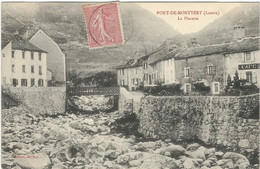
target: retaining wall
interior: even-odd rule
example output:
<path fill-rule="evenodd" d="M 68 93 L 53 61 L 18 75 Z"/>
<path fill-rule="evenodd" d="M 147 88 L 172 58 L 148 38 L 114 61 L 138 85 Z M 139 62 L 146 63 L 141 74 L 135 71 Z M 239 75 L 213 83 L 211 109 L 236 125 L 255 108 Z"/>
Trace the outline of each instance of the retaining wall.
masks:
<path fill-rule="evenodd" d="M 16 96 L 22 103 L 25 106 L 32 112 L 30 113 L 45 115 L 53 115 L 65 113 L 66 101 L 66 87 L 34 87 L 30 88 L 16 87 L 10 87 L 10 92 Z"/>
<path fill-rule="evenodd" d="M 236 147 L 253 150 L 258 148 L 259 138 L 259 119 L 247 119 L 253 112 L 259 111 L 259 99 L 259 94 L 250 96 L 236 97 L 208 96 L 173 96 L 165 97 L 151 96 L 143 97 L 141 100 L 141 104 L 140 109 L 137 115 L 140 121 L 139 131 L 147 137 L 154 138 L 167 138 L 178 141 L 190 139 L 196 137 L 212 145 L 219 145 L 229 147 Z"/>

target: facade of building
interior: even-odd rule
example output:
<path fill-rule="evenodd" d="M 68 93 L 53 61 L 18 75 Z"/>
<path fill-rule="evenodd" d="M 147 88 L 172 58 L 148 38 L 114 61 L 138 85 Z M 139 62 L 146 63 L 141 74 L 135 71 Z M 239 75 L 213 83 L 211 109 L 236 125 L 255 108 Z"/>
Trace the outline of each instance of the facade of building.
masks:
<path fill-rule="evenodd" d="M 47 67 L 52 73 L 52 78 L 54 81 L 63 82 L 65 83 L 66 81 L 66 72 L 65 55 L 61 50 L 57 43 L 53 41 L 53 39 L 44 32 L 45 31 L 39 30 L 30 38 L 29 42 L 41 49 L 48 52 L 47 57 Z"/>
<path fill-rule="evenodd" d="M 2 40 L 5 42 L 2 45 L 2 53 L 1 51 L 2 56 L 1 61 L 2 81 L 1 85 L 10 85 L 14 87 L 32 87 L 36 86 L 38 87 L 47 86 L 47 52 L 35 46 L 29 42 L 23 39 L 17 35 L 15 36 L 9 37 L 6 39 L 2 34 Z"/>
<path fill-rule="evenodd" d="M 194 88 L 194 84 L 199 83 L 204 83 L 205 86 L 210 86 L 211 92 L 213 94 L 219 94 L 224 91 L 227 85 L 228 77 L 231 77 L 231 80 L 234 80 L 235 73 L 238 72 L 239 76 L 239 79 L 243 79 L 253 83 L 259 87 L 259 78 L 260 74 L 259 70 L 260 66 L 259 45 L 259 37 L 249 37 L 242 39 L 233 41 L 233 42 L 221 44 L 189 48 L 182 52 L 177 56 L 175 58 L 175 63 L 176 77 L 177 81 L 181 83 L 183 87 L 184 92 L 191 92 Z"/>
<path fill-rule="evenodd" d="M 176 44 L 164 44 L 157 50 L 148 55 L 141 57 L 142 65 L 143 79 L 144 87 L 155 86 L 159 84 L 166 85 L 181 83 L 184 93 L 189 93 L 198 91 L 199 85 L 203 84 L 203 87 L 209 89 L 211 94 L 215 95 L 219 94 L 225 90 L 229 80 L 233 80 L 237 71 L 240 80 L 241 79 L 253 83 L 258 87 L 260 87 L 260 53 L 259 49 L 260 45 L 259 43 L 260 37 L 245 37 L 245 28 L 237 26 L 238 27 L 234 27 L 234 40 L 228 43 L 217 44 L 205 46 L 201 46 L 197 44 L 195 39 L 193 39 L 190 47 L 177 46 Z M 129 68 L 126 72 L 126 77 L 125 81 L 129 82 L 128 75 L 133 76 Z"/>
<path fill-rule="evenodd" d="M 227 84 L 227 77 L 230 76 L 232 80 L 237 71 L 240 78 L 240 79 L 244 79 L 248 81 L 249 82 L 253 83 L 257 86 L 260 87 L 260 58 L 259 43 L 260 37 L 248 37 L 250 38 L 245 38 L 236 43 L 232 44 L 229 48 L 231 49 L 224 54 L 225 76 L 225 84 Z"/>
<path fill-rule="evenodd" d="M 143 81 L 143 72 L 141 60 L 139 58 L 138 60 L 130 59 L 126 64 L 118 67 L 117 70 L 118 84 L 119 86 L 123 86 L 132 91 L 137 89 L 140 86 Z"/>

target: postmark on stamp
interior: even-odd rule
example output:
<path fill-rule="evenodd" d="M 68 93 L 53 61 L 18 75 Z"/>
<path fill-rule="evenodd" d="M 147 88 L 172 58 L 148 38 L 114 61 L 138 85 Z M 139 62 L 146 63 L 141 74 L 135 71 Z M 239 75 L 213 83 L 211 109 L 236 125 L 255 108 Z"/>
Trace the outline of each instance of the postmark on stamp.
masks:
<path fill-rule="evenodd" d="M 112 3 L 103 4 L 99 5 L 83 6 L 83 9 L 85 17 L 87 35 L 89 47 L 90 49 L 106 47 L 107 46 L 114 46 L 119 45 L 124 43 L 124 38 L 122 28 L 121 20 L 119 10 L 118 3 L 114 2 Z"/>

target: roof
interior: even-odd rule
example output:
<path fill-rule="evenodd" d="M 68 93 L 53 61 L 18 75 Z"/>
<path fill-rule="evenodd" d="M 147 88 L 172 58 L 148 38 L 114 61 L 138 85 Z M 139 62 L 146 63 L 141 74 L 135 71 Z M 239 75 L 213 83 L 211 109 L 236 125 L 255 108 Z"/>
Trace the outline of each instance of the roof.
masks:
<path fill-rule="evenodd" d="M 13 37 L 8 34 L 3 34 L 2 32 L 1 37 L 1 49 L 2 49 L 12 40 L 9 40 Z"/>
<path fill-rule="evenodd" d="M 47 52 L 39 48 L 32 44 L 28 41 L 24 39 L 18 35 L 2 34 L 2 50 L 11 40 L 12 42 L 12 49 L 24 50 L 40 52 L 47 53 Z"/>
<path fill-rule="evenodd" d="M 142 66 L 142 64 L 141 59 L 136 59 L 138 60 L 134 59 L 129 59 L 126 64 L 118 66 L 116 69 L 130 68 Z"/>
<path fill-rule="evenodd" d="M 161 61 L 169 59 L 175 57 L 178 53 L 179 55 L 180 49 L 179 47 L 178 47 L 174 49 L 170 52 L 167 51 L 167 52 L 164 51 L 166 50 L 161 51 L 157 53 L 156 54 L 153 58 L 152 56 L 151 59 L 149 58 L 150 59 L 149 62 L 150 65 L 155 64 Z M 168 53 L 166 54 L 164 53 Z"/>
<path fill-rule="evenodd" d="M 141 65 L 141 60 L 145 60 L 148 59 L 148 63 L 150 64 L 154 64 L 158 62 L 172 58 L 179 59 L 184 59 L 194 57 L 210 55 L 215 54 L 222 54 L 235 53 L 251 51 L 259 50 L 260 46 L 259 39 L 260 41 L 260 37 L 256 37 L 249 37 L 238 40 L 228 43 L 210 45 L 206 46 L 202 46 L 186 48 L 182 48 L 182 50 L 177 44 L 175 49 L 174 49 L 170 52 L 167 51 L 167 46 L 162 46 L 156 50 L 151 53 L 140 58 L 134 64 L 134 59 L 130 60 L 125 64 L 118 67 L 119 68 L 116 69 L 133 67 Z"/>
<path fill-rule="evenodd" d="M 174 57 L 177 59 L 183 59 L 193 57 L 209 55 L 216 54 L 235 53 L 251 51 L 259 50 L 259 39 L 260 37 L 248 37 L 243 39 L 234 41 L 229 43 L 218 44 L 205 46 L 195 47 L 191 48 L 187 48 L 183 50 L 178 54 Z"/>
<path fill-rule="evenodd" d="M 228 51 L 224 52 L 227 53 L 234 53 L 243 52 L 254 51 L 259 50 L 260 46 L 260 38 L 259 36 L 257 37 L 251 37 L 245 38 L 243 39 L 230 44 L 228 48 Z"/>
<path fill-rule="evenodd" d="M 209 55 L 222 53 L 227 51 L 229 44 L 227 43 L 225 44 L 221 44 L 205 46 L 194 47 L 183 49 L 179 54 L 174 57 L 177 59 L 183 59 L 193 57 Z"/>
<path fill-rule="evenodd" d="M 144 60 L 148 59 L 150 56 L 160 51 L 166 47 L 164 46 L 162 46 L 160 47 L 147 55 L 141 57 L 138 59 Z"/>

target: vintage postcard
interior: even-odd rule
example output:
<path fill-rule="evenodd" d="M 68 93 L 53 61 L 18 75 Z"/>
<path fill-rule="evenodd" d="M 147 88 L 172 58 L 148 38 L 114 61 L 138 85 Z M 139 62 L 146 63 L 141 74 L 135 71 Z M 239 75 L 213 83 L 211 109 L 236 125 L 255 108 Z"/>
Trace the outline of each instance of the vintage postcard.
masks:
<path fill-rule="evenodd" d="M 6 169 L 180 169 L 259 169 L 259 115 L 260 59 L 259 2 L 246 3 L 168 2 L 47 2 L 42 2 L 2 2 L 1 17 L 1 168 Z"/>

